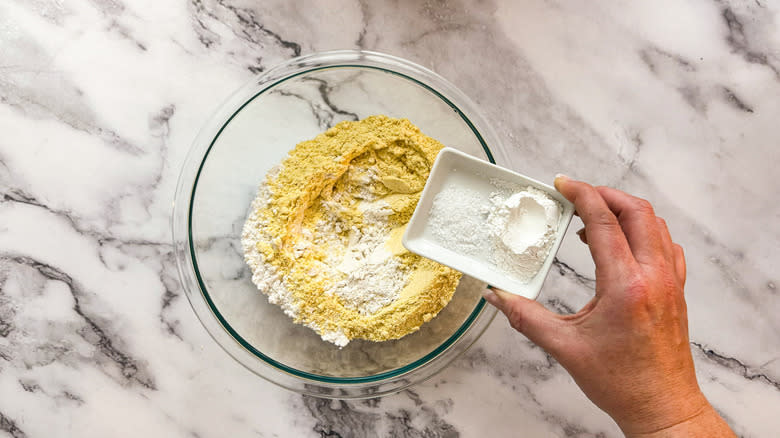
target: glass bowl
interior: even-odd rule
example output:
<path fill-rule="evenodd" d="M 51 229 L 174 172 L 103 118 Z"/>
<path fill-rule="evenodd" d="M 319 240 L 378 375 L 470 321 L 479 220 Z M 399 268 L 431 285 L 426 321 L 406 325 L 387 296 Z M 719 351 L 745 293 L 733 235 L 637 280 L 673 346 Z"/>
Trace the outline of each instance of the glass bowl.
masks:
<path fill-rule="evenodd" d="M 202 128 L 184 162 L 177 185 L 172 220 L 174 250 L 182 285 L 195 313 L 215 341 L 237 361 L 261 377 L 290 390 L 321 397 L 342 398 L 374 397 L 392 393 L 435 375 L 479 338 L 497 312 L 480 297 L 485 284 L 464 276 L 449 305 L 416 332 L 397 340 L 378 343 L 354 339 L 343 349 L 321 340 L 313 330 L 295 324 L 252 283 L 250 271 L 244 261 L 240 241 L 242 227 L 258 186 L 269 169 L 283 160 L 296 143 L 313 137 L 342 120 L 357 120 L 376 114 L 407 118 L 426 134 L 451 147 L 493 162 L 506 163 L 502 145 L 491 127 L 470 100 L 442 77 L 414 63 L 384 54 L 361 51 L 332 51 L 294 58 L 263 73 L 229 97 Z"/>

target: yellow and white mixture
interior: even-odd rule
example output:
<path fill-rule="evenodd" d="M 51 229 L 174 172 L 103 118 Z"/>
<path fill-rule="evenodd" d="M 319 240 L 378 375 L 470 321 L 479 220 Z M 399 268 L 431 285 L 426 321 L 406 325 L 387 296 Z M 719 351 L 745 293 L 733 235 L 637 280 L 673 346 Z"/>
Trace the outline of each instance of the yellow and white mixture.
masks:
<path fill-rule="evenodd" d="M 253 272 L 253 283 L 296 322 L 312 328 L 324 339 L 342 347 L 355 338 L 379 341 L 400 338 L 414 331 L 437 314 L 450 300 L 461 276 L 458 272 L 406 251 L 401 244 L 401 236 L 416 206 L 434 160 L 443 144 L 423 134 L 409 120 L 372 116 L 357 122 L 341 122 L 315 138 L 298 144 L 284 161 L 267 175 L 260 187 L 243 230 L 242 239 L 246 260 Z"/>

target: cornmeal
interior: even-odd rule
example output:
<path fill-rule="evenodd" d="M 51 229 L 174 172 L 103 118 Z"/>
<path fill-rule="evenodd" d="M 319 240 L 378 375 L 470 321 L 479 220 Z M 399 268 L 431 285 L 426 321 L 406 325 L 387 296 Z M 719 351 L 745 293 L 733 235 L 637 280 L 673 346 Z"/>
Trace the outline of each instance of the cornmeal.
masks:
<path fill-rule="evenodd" d="M 405 250 L 400 241 L 405 227 L 415 208 L 435 157 L 444 145 L 423 134 L 409 120 L 372 116 L 360 121 L 339 123 L 313 139 L 299 143 L 282 163 L 267 175 L 253 204 L 242 235 L 246 259 L 252 269 L 254 283 L 297 322 L 312 328 L 325 339 L 341 346 L 356 338 L 379 341 L 399 338 L 413 332 L 436 315 L 451 299 L 460 277 L 458 272 Z"/>

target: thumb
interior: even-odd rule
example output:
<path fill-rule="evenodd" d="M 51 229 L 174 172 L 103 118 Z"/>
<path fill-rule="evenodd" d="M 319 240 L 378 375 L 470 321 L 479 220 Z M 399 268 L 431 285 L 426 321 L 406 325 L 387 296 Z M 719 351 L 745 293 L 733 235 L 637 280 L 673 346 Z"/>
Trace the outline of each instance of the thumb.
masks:
<path fill-rule="evenodd" d="M 555 356 L 563 342 L 562 336 L 565 325 L 559 315 L 548 310 L 539 302 L 489 286 L 483 294 L 484 298 L 504 314 L 513 328 L 524 335 L 530 340 Z"/>

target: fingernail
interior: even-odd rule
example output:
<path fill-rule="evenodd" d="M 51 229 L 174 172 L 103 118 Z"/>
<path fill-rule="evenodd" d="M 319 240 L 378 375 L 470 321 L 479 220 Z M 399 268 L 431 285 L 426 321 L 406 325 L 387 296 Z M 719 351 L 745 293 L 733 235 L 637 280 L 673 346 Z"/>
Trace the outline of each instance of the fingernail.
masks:
<path fill-rule="evenodd" d="M 493 286 L 488 284 L 486 287 L 487 289 L 492 290 L 495 288 Z"/>
<path fill-rule="evenodd" d="M 559 186 L 561 183 L 570 179 L 568 176 L 560 173 L 559 173 L 555 175 L 554 184 L 555 188 L 559 190 Z"/>
<path fill-rule="evenodd" d="M 489 303 L 494 306 L 496 306 L 498 302 L 498 298 L 494 292 L 492 286 L 488 286 L 488 289 L 484 290 L 482 293 L 483 298 Z"/>

